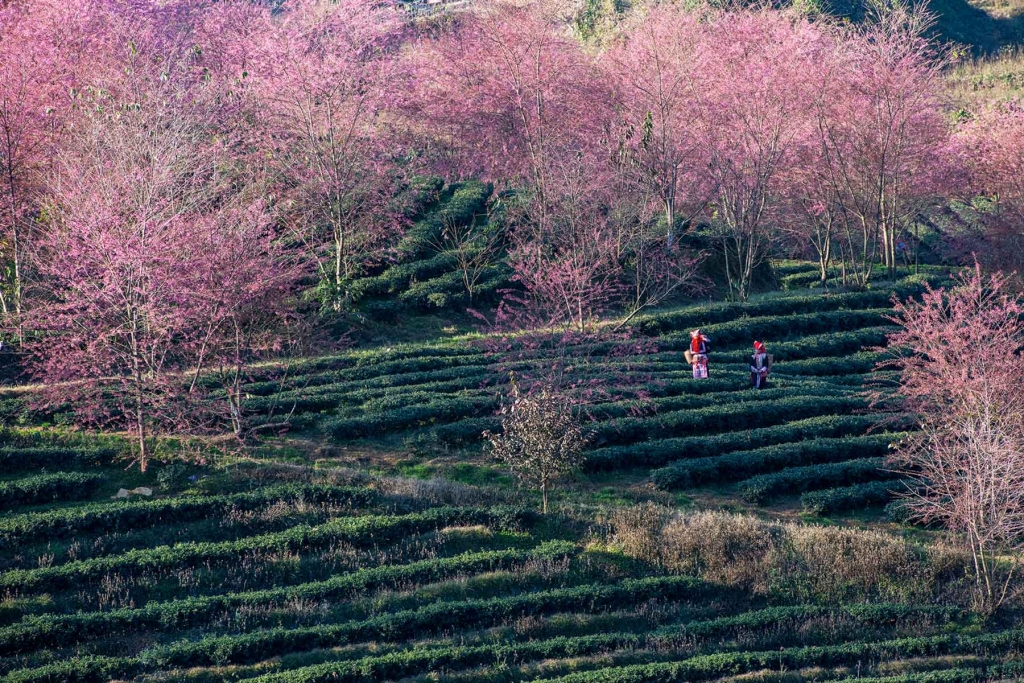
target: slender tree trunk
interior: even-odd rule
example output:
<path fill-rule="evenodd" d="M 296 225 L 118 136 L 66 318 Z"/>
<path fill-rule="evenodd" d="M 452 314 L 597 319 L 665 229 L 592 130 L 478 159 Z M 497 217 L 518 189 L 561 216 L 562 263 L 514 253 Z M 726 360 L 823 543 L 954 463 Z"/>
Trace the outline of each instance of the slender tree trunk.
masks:
<path fill-rule="evenodd" d="M 8 162 L 7 169 L 9 192 L 9 208 L 11 220 L 11 242 L 13 265 L 12 301 L 17 328 L 17 336 L 19 344 L 23 343 L 23 330 L 21 318 L 22 307 L 21 252 L 20 236 L 18 223 L 17 198 L 13 165 Z M 4 309 L 5 315 L 9 312 L 5 301 Z"/>
<path fill-rule="evenodd" d="M 667 225 L 666 229 L 667 233 L 667 246 L 670 251 L 674 246 L 674 237 L 675 215 L 674 196 L 670 194 L 665 201 L 665 212 Z"/>
<path fill-rule="evenodd" d="M 141 387 L 141 383 L 142 379 L 140 373 L 136 369 L 136 389 L 135 393 L 137 430 L 137 437 L 139 449 L 139 459 L 140 471 L 144 473 L 147 470 L 148 458 L 145 403 Z"/>

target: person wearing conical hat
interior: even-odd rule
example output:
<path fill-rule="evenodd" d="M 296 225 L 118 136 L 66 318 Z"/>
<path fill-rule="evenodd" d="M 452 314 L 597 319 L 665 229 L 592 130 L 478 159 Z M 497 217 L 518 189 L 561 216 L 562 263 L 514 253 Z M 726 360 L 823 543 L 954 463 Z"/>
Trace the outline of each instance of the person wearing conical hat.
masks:
<path fill-rule="evenodd" d="M 708 376 L 708 339 L 699 329 L 691 331 L 691 338 L 690 347 L 687 354 L 687 359 L 691 364 L 693 368 L 693 377 L 696 379 L 706 379 Z"/>
<path fill-rule="evenodd" d="M 755 340 L 753 353 L 750 359 L 750 375 L 751 387 L 755 389 L 763 389 L 767 387 L 768 379 L 771 367 L 771 360 L 767 353 L 764 343 Z"/>

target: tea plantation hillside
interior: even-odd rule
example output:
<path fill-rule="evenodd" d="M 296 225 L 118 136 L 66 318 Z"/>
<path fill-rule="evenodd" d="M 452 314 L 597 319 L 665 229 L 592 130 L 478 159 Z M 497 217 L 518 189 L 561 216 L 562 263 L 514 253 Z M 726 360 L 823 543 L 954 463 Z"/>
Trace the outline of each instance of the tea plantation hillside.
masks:
<path fill-rule="evenodd" d="M 778 269 L 785 291 L 768 294 L 746 305 L 721 303 L 677 309 L 636 319 L 629 339 L 558 350 L 572 359 L 566 366 L 567 384 L 602 387 L 604 394 L 587 406 L 590 446 L 584 469 L 587 477 L 611 486 L 643 476 L 663 491 L 708 492 L 758 506 L 798 498 L 805 511 L 827 515 L 885 503 L 902 484 L 881 464 L 890 446 L 909 425 L 896 417 L 869 414 L 863 388 L 880 358 L 891 323 L 886 319 L 893 295 L 910 298 L 922 290 L 916 278 L 864 292 L 823 294 L 805 289 L 818 276 L 805 264 L 787 264 Z M 459 474 L 494 481 L 501 478 L 481 451 L 482 431 L 501 427 L 495 415 L 511 371 L 523 376 L 547 366 L 554 351 L 542 346 L 512 357 L 489 346 L 487 338 L 463 337 L 446 341 L 353 352 L 263 369 L 246 388 L 249 408 L 276 422 L 286 416 L 293 429 L 331 446 L 322 455 L 333 463 L 358 464 L 343 454 L 379 450 L 402 453 L 395 472 Z M 700 326 L 712 340 L 711 378 L 695 381 L 682 353 L 689 343 L 689 330 Z M 769 389 L 751 391 L 746 360 L 754 339 L 765 341 L 775 360 Z M 629 378 L 642 384 L 643 399 L 620 389 Z"/>
<path fill-rule="evenodd" d="M 1012 609 L 989 621 L 968 610 L 965 556 L 879 531 L 766 521 L 782 509 L 832 516 L 882 505 L 899 483 L 880 461 L 908 423 L 870 414 L 861 392 L 883 352 L 890 298 L 918 295 L 921 277 L 859 293 L 807 292 L 815 274 L 807 264 L 789 263 L 776 269 L 785 289 L 743 305 L 721 303 L 680 308 L 635 319 L 631 334 L 561 349 L 529 344 L 519 354 L 500 353 L 484 335 L 345 353 L 253 370 L 246 407 L 268 423 L 291 425 L 246 459 L 156 463 L 144 474 L 125 470 L 120 439 L 33 427 L 8 427 L 0 436 L 0 678 L 11 683 L 142 682 L 494 681 L 626 682 L 639 681 L 1010 681 L 1024 672 L 1024 636 Z M 577 386 L 607 386 L 588 407 L 591 445 L 578 487 L 560 492 L 553 515 L 540 516 L 529 493 L 513 489 L 480 446 L 481 431 L 500 428 L 494 414 L 511 369 L 526 377 L 559 352 Z M 774 506 L 761 518 L 630 503 L 672 499 L 679 491 L 695 502 L 706 496 L 738 506 Z M 700 326 L 713 340 L 711 379 L 695 382 L 681 353 L 691 328 Z M 744 362 L 752 338 L 765 339 L 776 360 L 770 389 L 750 391 Z M 612 505 L 604 505 L 593 483 L 619 491 Z M 626 394 L 630 378 L 640 378 L 645 393 Z M 457 483 L 459 479 L 483 479 L 486 486 Z"/>
<path fill-rule="evenodd" d="M 851 551 L 897 555 L 896 582 L 854 583 L 823 596 L 806 568 L 786 576 L 786 590 L 755 590 L 701 571 L 672 573 L 624 553 L 613 537 L 562 514 L 545 519 L 476 488 L 366 476 L 347 471 L 248 464 L 223 471 L 197 467 L 191 480 L 164 466 L 145 482 L 158 487 L 155 496 L 109 500 L 127 475 L 109 462 L 110 449 L 11 432 L 4 435 L 0 572 L 0 677 L 12 683 L 72 683 L 110 681 L 242 681 L 288 683 L 323 681 L 724 681 L 756 675 L 756 680 L 956 681 L 1012 678 L 1024 667 L 1014 658 L 1024 644 L 1024 631 L 991 623 L 986 626 L 954 603 L 958 564 L 930 566 L 924 548 L 850 534 L 840 539 Z M 793 545 L 794 558 L 810 564 L 809 548 Z M 839 570 L 832 564 L 815 581 Z"/>

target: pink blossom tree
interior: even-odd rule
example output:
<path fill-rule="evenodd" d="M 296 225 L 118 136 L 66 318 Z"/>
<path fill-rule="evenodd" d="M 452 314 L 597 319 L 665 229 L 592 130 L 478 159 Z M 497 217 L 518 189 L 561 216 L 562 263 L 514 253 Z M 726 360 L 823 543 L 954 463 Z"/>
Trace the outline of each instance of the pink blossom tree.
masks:
<path fill-rule="evenodd" d="M 573 159 L 595 170 L 606 149 L 595 142 L 608 132 L 608 93 L 593 62 L 584 55 L 577 41 L 539 7 L 498 2 L 485 4 L 479 11 L 466 15 L 436 39 L 423 39 L 411 56 L 413 75 L 408 114 L 425 138 L 442 144 L 449 155 L 444 170 L 456 175 L 480 174 L 498 183 L 525 191 L 531 229 L 541 232 L 548 230 L 549 214 L 565 189 L 558 187 L 572 177 Z"/>
<path fill-rule="evenodd" d="M 352 0 L 293 0 L 285 4 L 278 16 L 268 17 L 255 40 L 259 40 L 257 54 L 244 61 L 249 77 L 255 80 L 267 134 L 262 146 L 273 149 L 294 236 L 304 244 L 319 273 L 323 303 L 329 308 L 340 311 L 346 299 L 345 283 L 362 272 L 364 266 L 379 259 L 401 230 L 401 220 L 392 205 L 400 169 L 396 161 L 400 150 L 394 147 L 384 114 L 399 84 L 394 53 L 401 43 L 404 27 L 396 8 L 387 4 Z"/>
<path fill-rule="evenodd" d="M 42 0 L 37 3 L 14 3 L 0 9 L 0 42 L 4 47 L 0 67 L 0 227 L 3 231 L 4 276 L 0 288 L 0 308 L 6 325 L 21 336 L 23 299 L 30 268 L 34 219 L 40 208 L 49 161 L 60 143 L 76 89 L 84 82 L 91 63 L 96 61 L 94 49 L 99 40 L 91 34 L 95 26 L 86 1 L 56 3 L 51 0 Z"/>
<path fill-rule="evenodd" d="M 707 62 L 710 58 L 707 18 L 694 11 L 663 6 L 653 9 L 625 40 L 600 60 L 616 88 L 616 100 L 622 121 L 621 147 L 618 151 L 620 170 L 628 183 L 638 185 L 632 192 L 656 196 L 663 210 L 668 233 L 668 246 L 672 247 L 677 223 L 686 224 L 702 210 L 713 194 L 712 178 L 708 171 L 710 152 L 704 122 L 709 114 L 705 101 L 706 93 Z"/>
<path fill-rule="evenodd" d="M 890 336 L 889 345 L 899 354 L 881 367 L 900 370 L 900 383 L 895 395 L 879 394 L 917 417 L 921 431 L 901 442 L 891 461 L 911 478 L 906 501 L 916 520 L 941 524 L 961 535 L 974 560 L 977 607 L 991 613 L 1005 601 L 1016 564 L 1002 556 L 1020 553 L 1024 531 L 1024 386 L 1021 382 L 1024 362 L 1019 352 L 1024 328 L 1021 297 L 1008 293 L 1006 278 L 999 274 L 985 277 L 978 266 L 959 275 L 950 289 L 927 290 L 921 301 L 896 302 L 892 320 L 902 328 Z"/>
<path fill-rule="evenodd" d="M 987 266 L 1019 271 L 1024 265 L 1024 247 L 1020 227 L 1024 217 L 1024 109 L 1017 103 L 993 103 L 979 111 L 972 119 L 958 126 L 953 147 L 960 166 L 965 172 L 967 179 L 958 189 L 968 201 L 982 195 L 990 200 L 991 206 L 981 213 L 978 230 L 961 238 L 963 252 L 969 255 L 973 254 Z"/>
<path fill-rule="evenodd" d="M 929 17 L 910 10 L 895 9 L 864 30 L 845 36 L 841 43 L 839 84 L 830 100 L 818 110 L 818 137 L 820 166 L 839 196 L 843 211 L 842 240 L 844 263 L 857 286 L 865 286 L 870 278 L 876 256 L 890 277 L 894 277 L 897 260 L 896 245 L 926 201 L 942 187 L 944 155 L 949 133 L 941 108 L 941 58 L 924 36 Z"/>
<path fill-rule="evenodd" d="M 639 126 L 650 95 L 633 93 L 618 99 L 604 71 L 545 7 L 521 7 L 513 3 L 494 3 L 460 20 L 440 37 L 421 42 L 413 59 L 416 76 L 407 114 L 425 138 L 447 150 L 442 168 L 450 172 L 479 173 L 515 190 L 513 244 L 510 261 L 527 295 L 508 299 L 505 312 L 518 306 L 517 324 L 567 325 L 582 331 L 601 313 L 622 306 L 632 313 L 665 300 L 692 276 L 690 255 L 651 247 L 653 221 L 647 206 L 654 196 L 674 218 L 684 180 L 679 170 L 678 150 L 664 150 L 675 169 L 655 168 L 660 153 L 622 135 L 615 108 L 620 101 L 629 101 Z M 676 102 L 664 105 L 672 127 L 682 115 Z M 673 186 L 653 176 L 665 171 L 674 177 Z M 615 67 L 622 79 L 631 67 L 623 63 Z M 663 142 L 674 130 L 663 130 Z"/>
<path fill-rule="evenodd" d="M 38 268 L 48 291 L 33 303 L 29 319 L 37 333 L 31 346 L 35 372 L 49 387 L 42 398 L 50 404 L 70 403 L 85 423 L 122 425 L 134 431 L 139 465 L 145 471 L 153 437 L 172 429 L 202 428 L 210 418 L 200 393 L 189 389 L 190 379 L 215 363 L 247 361 L 259 336 L 243 327 L 260 321 L 251 311 L 287 294 L 291 276 L 282 270 L 260 194 L 249 178 L 235 174 L 231 154 L 236 142 L 217 128 L 225 99 L 205 89 L 207 82 L 194 76 L 188 47 L 178 52 L 178 43 L 160 30 L 177 31 L 179 25 L 159 22 L 110 27 L 135 36 L 120 68 L 111 68 L 83 97 L 88 103 L 77 111 L 74 142 L 63 145 L 51 178 L 47 228 L 39 250 Z"/>
<path fill-rule="evenodd" d="M 708 65 L 709 91 L 706 96 L 706 113 L 703 122 L 712 149 L 708 170 L 715 188 L 712 219 L 714 241 L 722 260 L 731 295 L 741 301 L 748 299 L 754 270 L 766 257 L 775 240 L 776 216 L 784 173 L 793 163 L 806 130 L 810 78 L 825 41 L 821 31 L 804 19 L 785 13 L 762 10 L 722 14 L 710 29 L 712 43 L 708 50 L 714 59 Z"/>

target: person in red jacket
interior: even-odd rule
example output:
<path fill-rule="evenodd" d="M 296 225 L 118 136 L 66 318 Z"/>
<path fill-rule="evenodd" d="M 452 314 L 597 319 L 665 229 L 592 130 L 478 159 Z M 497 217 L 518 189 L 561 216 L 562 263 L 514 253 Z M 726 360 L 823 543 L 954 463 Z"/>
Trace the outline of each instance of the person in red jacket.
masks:
<path fill-rule="evenodd" d="M 687 359 L 691 364 L 693 368 L 693 377 L 696 379 L 706 379 L 708 376 L 708 338 L 698 329 L 691 332 L 691 341 Z"/>
<path fill-rule="evenodd" d="M 771 367 L 771 362 L 766 350 L 765 346 L 762 342 L 754 341 L 754 352 L 750 359 L 750 375 L 751 387 L 755 389 L 762 389 L 766 388 Z"/>

